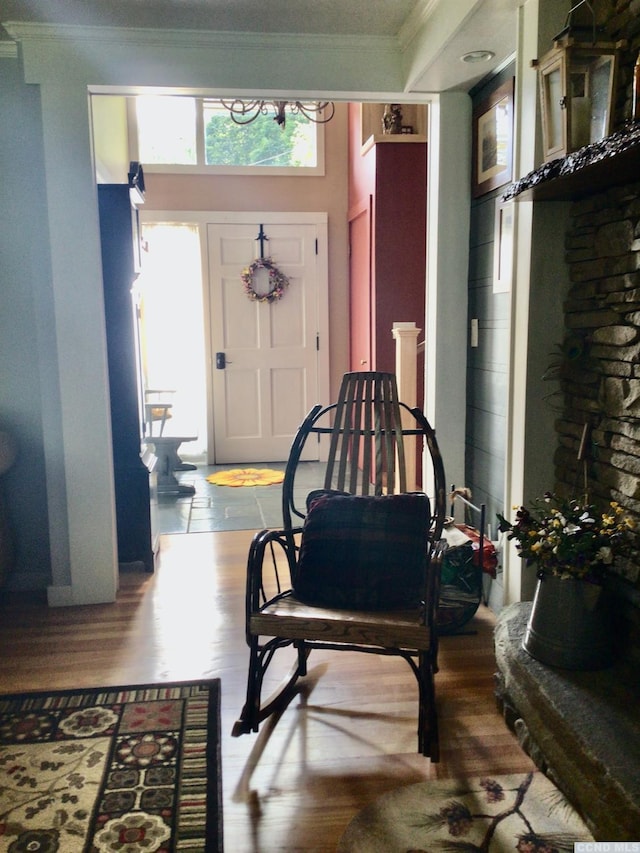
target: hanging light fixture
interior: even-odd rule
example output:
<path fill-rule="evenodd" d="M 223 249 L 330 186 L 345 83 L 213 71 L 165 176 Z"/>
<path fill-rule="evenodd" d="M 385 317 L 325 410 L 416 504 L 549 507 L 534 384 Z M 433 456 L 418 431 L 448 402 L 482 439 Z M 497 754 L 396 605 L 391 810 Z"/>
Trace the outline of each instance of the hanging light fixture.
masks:
<path fill-rule="evenodd" d="M 325 124 L 333 118 L 335 111 L 334 102 L 267 101 L 263 100 L 255 100 L 247 101 L 240 99 L 228 100 L 220 99 L 222 106 L 229 111 L 231 119 L 237 124 L 242 125 L 248 124 L 254 121 L 261 115 L 269 115 L 270 111 L 274 112 L 273 119 L 281 128 L 285 128 L 287 108 L 291 114 L 298 114 L 303 116 L 313 123 Z"/>
<path fill-rule="evenodd" d="M 595 142 L 611 134 L 613 125 L 613 108 L 618 58 L 623 42 L 615 43 L 595 40 L 597 35 L 594 10 L 589 0 L 580 0 L 568 13 L 564 29 L 554 39 L 554 46 L 544 57 L 531 63 L 538 69 L 542 113 L 544 152 L 545 161 L 564 156 L 584 146 Z M 591 25 L 576 25 L 573 16 L 581 6 L 591 13 Z"/>

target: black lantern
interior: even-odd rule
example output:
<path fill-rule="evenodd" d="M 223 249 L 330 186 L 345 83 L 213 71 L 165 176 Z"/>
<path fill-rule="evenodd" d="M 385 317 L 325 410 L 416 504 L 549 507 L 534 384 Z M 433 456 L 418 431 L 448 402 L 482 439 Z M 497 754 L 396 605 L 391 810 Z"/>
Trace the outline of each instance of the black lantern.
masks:
<path fill-rule="evenodd" d="M 542 59 L 532 62 L 538 69 L 543 125 L 544 161 L 560 157 L 607 136 L 612 132 L 614 94 L 619 54 L 624 44 L 596 40 L 595 14 L 589 0 L 582 0 L 568 12 L 564 30 L 554 38 L 554 47 Z M 574 24 L 574 15 L 583 5 L 591 12 L 592 24 L 588 26 Z"/>

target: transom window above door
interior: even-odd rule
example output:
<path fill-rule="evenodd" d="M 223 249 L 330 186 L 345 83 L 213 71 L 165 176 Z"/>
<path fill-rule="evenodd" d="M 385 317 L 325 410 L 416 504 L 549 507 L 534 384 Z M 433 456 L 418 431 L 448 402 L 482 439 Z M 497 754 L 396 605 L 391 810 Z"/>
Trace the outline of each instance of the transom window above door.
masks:
<path fill-rule="evenodd" d="M 232 101 L 209 98 L 169 95 L 141 95 L 131 98 L 129 111 L 131 159 L 142 163 L 148 172 L 191 172 L 229 174 L 324 175 L 324 126 L 307 118 L 301 111 L 287 111 L 285 123 L 279 124 L 274 118 L 273 109 L 260 110 L 255 120 L 240 124 L 234 121 L 226 104 Z"/>

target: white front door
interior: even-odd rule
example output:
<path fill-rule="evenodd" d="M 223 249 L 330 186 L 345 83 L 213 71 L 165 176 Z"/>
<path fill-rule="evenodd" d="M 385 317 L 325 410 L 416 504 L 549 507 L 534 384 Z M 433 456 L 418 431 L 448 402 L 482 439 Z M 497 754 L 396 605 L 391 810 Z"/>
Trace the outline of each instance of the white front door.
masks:
<path fill-rule="evenodd" d="M 211 464 L 283 461 L 287 459 L 292 440 L 305 415 L 318 402 L 327 402 L 328 378 L 328 327 L 326 214 L 235 214 L 235 222 L 208 223 L 209 281 L 210 285 L 211 373 L 213 437 L 209 442 L 209 460 Z M 241 272 L 261 255 L 258 237 L 261 225 L 264 233 L 263 253 L 290 280 L 282 298 L 272 302 L 251 301 L 245 292 Z M 305 459 L 318 459 L 318 447 L 310 442 Z M 256 287 L 263 287 L 262 272 L 256 278 Z"/>

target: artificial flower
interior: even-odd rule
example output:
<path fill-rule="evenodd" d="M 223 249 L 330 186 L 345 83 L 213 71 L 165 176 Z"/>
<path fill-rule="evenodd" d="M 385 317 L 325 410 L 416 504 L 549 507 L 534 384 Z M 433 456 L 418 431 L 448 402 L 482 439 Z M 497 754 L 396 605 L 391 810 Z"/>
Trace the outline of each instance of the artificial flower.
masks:
<path fill-rule="evenodd" d="M 498 513 L 499 531 L 507 533 L 508 540 L 514 540 L 520 556 L 537 564 L 542 571 L 564 578 L 572 577 L 598 583 L 602 581 L 607 569 L 613 564 L 616 557 L 629 556 L 633 550 L 636 542 L 634 519 L 628 515 L 619 503 L 612 501 L 606 511 L 599 513 L 594 506 L 546 492 L 542 499 L 534 500 L 532 509 L 517 507 L 515 523 L 511 523 L 502 515 Z"/>

